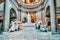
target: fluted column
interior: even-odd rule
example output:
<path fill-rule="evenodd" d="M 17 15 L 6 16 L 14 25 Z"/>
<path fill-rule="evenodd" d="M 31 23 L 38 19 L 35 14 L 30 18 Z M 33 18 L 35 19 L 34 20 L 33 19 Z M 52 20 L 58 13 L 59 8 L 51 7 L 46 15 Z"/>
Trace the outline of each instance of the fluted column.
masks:
<path fill-rule="evenodd" d="M 54 0 L 50 0 L 50 13 L 51 17 L 50 15 L 51 19 L 51 30 L 53 34 L 56 30 L 55 19 L 55 13 L 54 4 Z"/>
<path fill-rule="evenodd" d="M 31 20 L 29 12 L 28 13 L 28 23 L 31 23 Z"/>
<path fill-rule="evenodd" d="M 4 31 L 7 31 L 9 27 L 10 15 L 10 9 L 9 0 L 6 0 L 5 4 L 6 2 L 5 9 L 5 16 L 4 27 Z"/>

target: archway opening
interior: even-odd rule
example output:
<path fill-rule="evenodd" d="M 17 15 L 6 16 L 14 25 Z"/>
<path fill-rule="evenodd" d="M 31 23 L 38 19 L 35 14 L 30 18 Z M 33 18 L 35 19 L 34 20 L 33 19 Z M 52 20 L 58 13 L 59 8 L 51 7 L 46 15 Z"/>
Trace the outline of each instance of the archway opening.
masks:
<path fill-rule="evenodd" d="M 30 13 L 31 23 L 35 23 L 36 21 L 36 13 Z"/>
<path fill-rule="evenodd" d="M 26 14 L 22 14 L 22 21 L 23 23 L 27 23 L 27 15 Z"/>
<path fill-rule="evenodd" d="M 59 16 L 60 13 L 55 13 L 57 14 L 56 17 L 56 31 L 59 32 L 60 30 L 60 14 Z"/>
<path fill-rule="evenodd" d="M 3 24 L 3 20 L 0 20 L 0 34 L 3 30 L 4 32 Z"/>
<path fill-rule="evenodd" d="M 0 32 L 4 31 L 4 21 L 3 10 L 0 14 Z"/>
<path fill-rule="evenodd" d="M 10 24 L 12 20 L 13 21 L 17 18 L 16 13 L 16 12 L 12 7 L 10 10 Z"/>
<path fill-rule="evenodd" d="M 51 30 L 51 23 L 50 12 L 50 6 L 48 6 L 46 10 L 46 14 L 47 22 L 47 27 L 50 32 Z"/>

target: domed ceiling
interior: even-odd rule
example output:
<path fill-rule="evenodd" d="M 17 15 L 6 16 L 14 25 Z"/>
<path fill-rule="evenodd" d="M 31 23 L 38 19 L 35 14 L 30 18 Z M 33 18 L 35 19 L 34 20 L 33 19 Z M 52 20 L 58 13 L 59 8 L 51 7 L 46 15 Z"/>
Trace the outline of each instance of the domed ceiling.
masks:
<path fill-rule="evenodd" d="M 41 7 L 43 5 L 44 5 L 45 0 L 16 0 L 18 4 L 19 5 L 21 5 L 18 7 L 21 7 L 20 10 L 31 11 L 35 11 L 39 10 L 45 6 Z"/>
<path fill-rule="evenodd" d="M 40 2 L 40 0 L 17 0 L 18 3 L 21 4 L 19 3 L 30 4 L 34 4 Z"/>
<path fill-rule="evenodd" d="M 23 7 L 28 8 L 34 8 L 39 6 L 45 1 L 43 0 L 17 0 L 17 3 Z"/>

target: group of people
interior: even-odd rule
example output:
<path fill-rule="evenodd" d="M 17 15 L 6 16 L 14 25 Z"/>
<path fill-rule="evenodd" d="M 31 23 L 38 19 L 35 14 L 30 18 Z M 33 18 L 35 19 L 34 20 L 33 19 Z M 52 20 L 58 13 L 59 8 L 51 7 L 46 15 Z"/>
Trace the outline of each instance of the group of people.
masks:
<path fill-rule="evenodd" d="M 47 29 L 46 24 L 43 24 L 42 21 L 38 20 L 35 25 L 35 28 L 41 31 L 46 32 L 48 31 L 48 27 Z"/>
<path fill-rule="evenodd" d="M 18 20 L 15 20 L 11 21 L 9 28 L 9 32 L 12 32 L 20 30 L 19 29 L 19 25 L 17 21 Z"/>

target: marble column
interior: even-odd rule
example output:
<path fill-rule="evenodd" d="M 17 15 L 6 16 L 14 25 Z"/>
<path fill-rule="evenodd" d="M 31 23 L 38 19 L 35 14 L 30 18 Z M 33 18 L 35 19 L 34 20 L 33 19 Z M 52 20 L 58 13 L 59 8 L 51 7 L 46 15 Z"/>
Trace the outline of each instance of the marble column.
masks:
<path fill-rule="evenodd" d="M 20 17 L 21 12 L 19 10 L 18 13 L 18 21 L 21 21 L 21 15 Z"/>
<path fill-rule="evenodd" d="M 8 31 L 9 26 L 10 16 L 10 9 L 9 0 L 6 0 L 5 4 L 6 2 L 5 9 L 5 14 L 4 25 L 4 31 Z"/>
<path fill-rule="evenodd" d="M 29 12 L 28 13 L 28 23 L 31 23 L 31 20 Z"/>
<path fill-rule="evenodd" d="M 55 13 L 54 4 L 54 0 L 50 0 L 50 13 L 51 17 L 50 15 L 51 21 L 51 30 L 53 34 L 56 30 L 55 19 Z"/>

